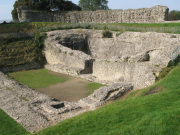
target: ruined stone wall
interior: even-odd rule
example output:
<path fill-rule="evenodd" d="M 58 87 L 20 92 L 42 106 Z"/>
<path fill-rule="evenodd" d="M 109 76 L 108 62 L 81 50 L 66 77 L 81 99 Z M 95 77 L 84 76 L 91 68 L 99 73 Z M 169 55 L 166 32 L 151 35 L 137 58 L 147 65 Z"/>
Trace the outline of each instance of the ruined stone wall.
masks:
<path fill-rule="evenodd" d="M 53 31 L 47 33 L 48 37 L 46 41 L 49 41 L 49 46 L 54 47 L 58 45 L 56 44 L 61 44 L 62 48 L 69 50 L 65 53 L 68 55 L 61 55 L 62 51 L 59 52 L 57 48 L 52 49 L 57 53 L 51 53 L 50 59 L 51 59 L 45 67 L 49 69 L 58 72 L 72 75 L 76 75 L 90 80 L 102 83 L 109 84 L 124 82 L 132 83 L 135 89 L 140 89 L 153 84 L 156 78 L 159 74 L 163 68 L 167 67 L 169 61 L 176 58 L 180 53 L 179 48 L 180 44 L 180 35 L 178 34 L 161 33 L 151 32 L 125 32 L 117 35 L 118 32 L 113 32 L 113 38 L 102 38 L 102 30 L 83 30 L 73 29 L 71 30 Z M 79 48 L 84 48 L 83 45 L 86 46 L 87 51 L 82 52 L 80 49 L 80 57 L 77 57 L 76 50 L 73 49 L 68 43 L 72 42 L 72 46 L 74 46 L 72 39 L 78 38 L 76 37 L 80 37 L 79 41 L 87 40 L 82 44 L 79 44 Z M 92 62 L 90 67 L 92 72 L 89 72 L 88 75 L 84 74 L 77 69 L 74 70 L 73 66 L 80 69 L 79 64 L 85 68 L 87 64 L 86 62 L 84 58 L 88 58 L 87 60 Z M 49 50 L 48 46 L 45 50 L 45 55 Z M 73 52 L 74 56 L 67 56 Z M 58 63 L 50 63 L 53 61 Z M 72 60 L 72 63 L 68 62 Z M 84 59 L 82 62 L 79 61 Z M 63 42 L 66 41 L 66 43 Z"/>
<path fill-rule="evenodd" d="M 52 38 L 50 38 L 46 39 L 45 44 L 44 52 L 47 62 L 50 65 L 45 67 L 56 72 L 67 73 L 73 75 L 77 75 L 81 73 L 91 73 L 92 71 L 92 64 L 93 60 L 90 56 L 83 52 L 85 47 L 85 36 L 84 38 L 82 33 L 82 36 L 80 33 L 79 35 L 71 33 L 72 34 L 67 35 L 65 30 L 64 33 L 59 33 L 61 32 L 54 34 L 53 32 L 49 32 L 46 34 Z M 54 65 L 53 66 L 49 66 L 52 65 Z M 55 66 L 56 64 L 56 67 L 53 67 Z"/>
<path fill-rule="evenodd" d="M 113 10 L 85 11 L 79 11 L 59 12 L 54 12 L 40 11 L 36 11 L 26 10 L 19 8 L 18 11 L 18 15 L 19 21 L 36 22 L 52 22 L 71 23 L 154 23 L 163 22 L 167 20 L 168 12 L 169 11 L 168 7 L 162 6 L 155 6 L 151 8 L 132 9 L 124 10 Z"/>
<path fill-rule="evenodd" d="M 153 67 L 152 63 L 144 62 L 136 62 L 132 63 L 128 62 L 124 62 L 110 61 L 105 60 L 103 61 L 95 61 L 93 65 L 93 76 L 96 76 L 98 79 L 106 81 L 119 82 L 125 82 L 132 83 L 134 87 L 134 89 L 139 89 L 144 88 L 148 86 L 153 84 L 156 78 L 153 74 L 154 66 Z"/>

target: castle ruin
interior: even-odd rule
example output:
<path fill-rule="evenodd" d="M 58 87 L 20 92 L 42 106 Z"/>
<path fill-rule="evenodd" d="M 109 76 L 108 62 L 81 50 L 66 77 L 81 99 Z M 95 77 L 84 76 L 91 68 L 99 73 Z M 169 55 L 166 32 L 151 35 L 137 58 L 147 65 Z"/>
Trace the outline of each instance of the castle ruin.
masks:
<path fill-rule="evenodd" d="M 160 5 L 149 8 L 132 9 L 122 10 L 107 10 L 87 11 L 65 11 L 57 12 L 43 11 L 39 11 L 29 10 L 22 7 L 18 9 L 18 18 L 20 22 L 52 22 L 71 23 L 158 23 L 166 21 L 168 18 L 168 14 L 169 10 L 168 7 L 164 6 L 158 6 Z"/>

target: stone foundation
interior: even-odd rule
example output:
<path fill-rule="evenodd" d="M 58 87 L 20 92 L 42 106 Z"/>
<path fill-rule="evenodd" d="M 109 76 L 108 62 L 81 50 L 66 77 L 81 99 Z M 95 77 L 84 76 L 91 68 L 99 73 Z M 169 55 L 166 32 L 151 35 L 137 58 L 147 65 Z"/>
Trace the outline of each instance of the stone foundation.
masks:
<path fill-rule="evenodd" d="M 180 35 L 176 34 L 172 34 L 151 32 L 125 32 L 116 37 L 117 32 L 112 32 L 114 37 L 110 38 L 102 38 L 102 30 L 89 30 L 75 29 L 73 30 L 66 30 L 49 32 L 47 33 L 48 37 L 46 41 L 44 52 L 46 56 L 48 63 L 45 67 L 56 72 L 59 72 L 88 79 L 89 80 L 102 83 L 109 84 L 124 82 L 128 82 L 133 84 L 134 89 L 140 89 L 152 85 L 159 74 L 163 68 L 167 66 L 170 60 L 174 59 L 180 54 L 179 47 Z M 77 43 L 75 48 L 73 48 L 75 40 Z M 51 51 L 51 55 L 47 54 Z M 74 38 L 78 36 L 78 39 Z M 82 72 L 86 70 L 87 72 Z"/>
<path fill-rule="evenodd" d="M 4 73 L 0 72 L 0 108 L 4 110 L 7 114 L 20 124 L 29 132 L 33 133 L 43 129 L 56 124 L 66 119 L 70 118 L 87 111 L 96 109 L 96 107 L 100 106 L 107 102 L 107 101 L 115 99 L 119 97 L 133 88 L 131 84 L 116 84 L 96 90 L 93 94 L 88 97 L 77 102 L 58 101 L 44 94 L 42 94 L 10 78 L 6 75 Z M 94 101 L 93 102 L 89 102 L 89 98 L 90 98 Z"/>

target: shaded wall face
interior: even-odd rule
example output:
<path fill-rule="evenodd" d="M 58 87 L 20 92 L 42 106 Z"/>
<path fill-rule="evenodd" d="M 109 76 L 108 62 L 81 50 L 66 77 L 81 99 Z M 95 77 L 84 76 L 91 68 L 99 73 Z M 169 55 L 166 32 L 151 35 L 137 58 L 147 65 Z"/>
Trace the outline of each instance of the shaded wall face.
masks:
<path fill-rule="evenodd" d="M 19 21 L 40 22 L 53 22 L 72 23 L 151 23 L 162 22 L 166 20 L 167 18 L 168 12 L 168 8 L 163 6 L 154 6 L 156 7 L 139 9 L 133 10 L 135 9 L 123 10 L 109 10 L 89 11 L 85 11 L 57 12 L 38 11 L 22 10 L 18 10 L 18 13 Z"/>

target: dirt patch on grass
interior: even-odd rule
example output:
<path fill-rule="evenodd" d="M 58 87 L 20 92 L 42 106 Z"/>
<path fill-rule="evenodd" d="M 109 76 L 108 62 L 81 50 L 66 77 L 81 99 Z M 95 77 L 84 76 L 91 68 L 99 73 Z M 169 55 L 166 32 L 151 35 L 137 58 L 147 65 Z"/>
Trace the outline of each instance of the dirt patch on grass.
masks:
<path fill-rule="evenodd" d="M 151 89 L 144 95 L 148 95 L 157 94 L 165 90 L 165 88 L 161 86 L 157 86 L 159 87 L 156 87 L 152 89 Z"/>
<path fill-rule="evenodd" d="M 91 82 L 84 79 L 73 77 L 72 77 L 68 75 L 58 73 L 50 71 L 49 72 L 50 74 L 57 75 L 67 79 L 67 81 L 63 83 L 59 83 L 54 85 L 49 86 L 49 87 L 37 89 L 36 90 L 40 92 L 48 95 L 61 101 L 68 101 L 75 102 L 83 98 L 87 97 L 90 92 L 90 90 L 86 88 L 89 83 L 91 83 Z"/>

